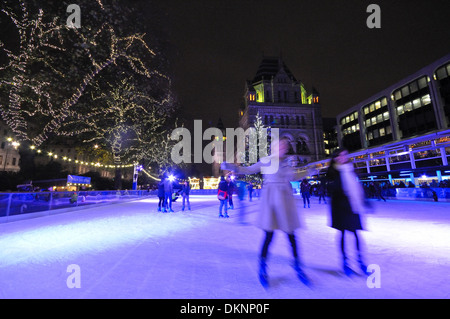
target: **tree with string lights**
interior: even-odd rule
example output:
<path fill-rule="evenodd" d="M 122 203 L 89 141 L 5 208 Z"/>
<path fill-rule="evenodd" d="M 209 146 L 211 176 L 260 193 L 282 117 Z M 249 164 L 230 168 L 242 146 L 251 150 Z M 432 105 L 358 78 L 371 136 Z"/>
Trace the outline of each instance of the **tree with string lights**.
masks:
<path fill-rule="evenodd" d="M 59 137 L 76 137 L 82 144 L 78 148 L 92 149 L 92 143 L 99 143 L 111 151 L 114 165 L 124 161 L 138 161 L 145 157 L 149 161 L 166 165 L 167 154 L 163 153 L 170 147 L 165 119 L 173 113 L 173 100 L 170 90 L 170 78 L 164 73 L 164 59 L 156 48 L 150 48 L 146 41 L 149 37 L 135 29 L 138 24 L 127 6 L 116 0 L 110 0 L 107 5 L 101 1 L 78 0 L 83 13 L 83 23 L 80 29 L 67 27 L 64 19 L 59 18 L 62 6 L 60 1 L 50 0 L 44 3 L 36 0 L 5 0 L 0 13 L 9 20 L 5 25 L 9 35 L 17 35 L 17 42 L 0 39 L 0 114 L 19 140 L 35 147 L 52 142 Z M 120 109 L 127 119 L 121 122 L 111 113 Z M 139 92 L 135 98 L 129 92 Z M 137 116 L 134 123 L 131 116 Z M 124 93 L 119 98 L 118 92 Z M 155 120 L 157 112 L 159 119 Z"/>
<path fill-rule="evenodd" d="M 149 164 L 157 163 L 159 169 L 163 170 L 168 163 L 169 149 L 173 143 L 168 137 L 169 128 L 173 122 L 170 115 L 174 110 L 174 102 L 169 90 L 160 90 L 161 86 L 157 86 L 160 94 L 166 92 L 166 96 L 162 96 L 139 88 L 132 77 L 125 77 L 112 83 L 96 83 L 93 87 L 89 103 L 81 103 L 78 110 L 84 114 L 83 121 L 74 120 L 64 124 L 59 133 L 65 136 L 76 136 L 83 139 L 84 144 L 90 145 L 94 143 L 102 145 L 111 152 L 113 159 L 113 164 L 118 167 L 116 174 L 116 179 L 120 179 L 120 164 L 124 162 L 138 163 L 145 160 Z M 87 106 L 89 110 L 82 109 Z"/>
<path fill-rule="evenodd" d="M 112 24 L 107 21 L 88 19 L 91 25 L 80 29 L 70 28 L 57 17 L 50 17 L 40 8 L 33 14 L 29 7 L 34 7 L 25 1 L 16 1 L 8 0 L 2 10 L 3 15 L 9 18 L 19 37 L 18 47 L 13 50 L 7 48 L 4 42 L 0 42 L 0 47 L 7 61 L 0 68 L 0 78 L 1 94 L 0 107 L 1 115 L 18 139 L 39 146 L 52 135 L 58 135 L 61 128 L 66 121 L 84 120 L 84 115 L 74 110 L 78 102 L 88 87 L 108 69 L 126 65 L 135 74 L 149 79 L 162 78 L 168 80 L 167 76 L 144 61 L 151 61 L 158 54 L 148 46 L 144 39 L 144 34 L 119 35 Z M 98 5 L 98 12 L 108 10 L 102 2 L 98 1 L 92 5 Z M 84 1 L 83 7 L 88 6 L 89 1 Z M 36 121 L 40 125 L 33 125 Z"/>

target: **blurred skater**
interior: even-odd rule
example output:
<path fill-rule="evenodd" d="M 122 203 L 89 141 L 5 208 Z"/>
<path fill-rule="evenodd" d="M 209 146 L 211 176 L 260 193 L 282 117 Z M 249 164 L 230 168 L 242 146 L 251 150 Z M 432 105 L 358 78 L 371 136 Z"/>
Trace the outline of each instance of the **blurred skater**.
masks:
<path fill-rule="evenodd" d="M 228 201 L 228 184 L 225 179 L 224 176 L 221 176 L 221 179 L 218 186 L 218 198 L 220 202 L 219 211 L 219 218 L 223 218 L 221 217 L 227 218 L 229 217 L 227 213 Z M 224 208 L 224 215 L 222 215 L 222 211 Z"/>
<path fill-rule="evenodd" d="M 243 200 L 244 202 L 246 191 L 246 183 L 243 181 L 239 181 L 236 183 L 237 189 L 237 196 L 239 200 L 239 210 L 238 214 L 239 222 L 242 224 L 246 223 L 245 222 L 244 218 L 246 211 L 246 210 Z"/>
<path fill-rule="evenodd" d="M 301 226 L 290 181 L 295 180 L 294 176 L 294 172 L 287 160 L 287 155 L 290 150 L 290 146 L 289 142 L 285 137 L 278 141 L 274 141 L 271 146 L 272 154 L 268 157 L 264 158 L 264 163 L 260 162 L 248 167 L 237 167 L 236 165 L 228 163 L 222 163 L 222 169 L 234 171 L 237 174 L 253 174 L 258 172 L 262 172 L 264 176 L 264 185 L 261 196 L 261 210 L 258 216 L 257 224 L 264 232 L 265 236 L 259 258 L 259 278 L 261 283 L 264 287 L 268 287 L 267 258 L 270 244 L 273 238 L 275 229 L 281 230 L 286 233 L 292 249 L 293 261 L 292 265 L 302 283 L 308 284 L 309 282 L 306 276 L 300 266 L 300 262 L 295 235 L 294 231 Z M 270 165 L 273 160 L 277 160 L 279 164 L 278 168 L 275 172 L 266 170 L 268 165 L 266 160 L 270 160 Z"/>
<path fill-rule="evenodd" d="M 233 199 L 233 195 L 235 187 L 235 185 L 230 175 L 229 174 L 226 178 L 226 179 L 228 186 L 228 197 L 229 209 L 234 209 Z"/>
<path fill-rule="evenodd" d="M 351 163 L 346 149 L 338 149 L 333 153 L 327 174 L 329 195 L 331 200 L 331 227 L 340 231 L 340 247 L 342 255 L 343 267 L 345 274 L 349 275 L 353 272 L 349 266 L 348 259 L 345 248 L 345 231 L 350 231 L 354 235 L 356 242 L 356 247 L 358 254 L 358 262 L 361 269 L 364 273 L 367 273 L 367 268 L 363 261 L 360 246 L 360 240 L 356 231 L 363 229 L 359 213 L 365 212 L 367 208 L 365 202 L 363 189 L 354 170 L 353 164 Z"/>
<path fill-rule="evenodd" d="M 311 186 L 306 179 L 303 179 L 301 184 L 300 187 L 304 205 L 304 208 L 306 208 L 306 203 L 308 204 L 308 208 L 310 208 L 310 194 Z"/>
<path fill-rule="evenodd" d="M 248 189 L 249 201 L 252 202 L 253 188 L 253 184 L 250 182 L 248 186 Z"/>
<path fill-rule="evenodd" d="M 174 212 L 172 209 L 172 197 L 173 189 L 172 180 L 171 182 L 170 178 L 166 177 L 164 180 L 164 192 L 165 196 L 164 203 L 164 209 L 163 211 L 164 213 L 169 212 Z"/>
<path fill-rule="evenodd" d="M 323 181 L 321 181 L 318 189 L 319 203 L 320 205 L 321 203 L 321 199 L 323 199 L 323 200 L 326 205 L 326 189 L 325 182 Z"/>
<path fill-rule="evenodd" d="M 158 185 L 158 196 L 159 200 L 158 205 L 158 212 L 161 212 L 163 207 L 164 207 L 165 210 L 164 202 L 165 198 L 164 185 L 164 178 L 165 177 L 161 176 L 161 180 L 159 184 Z"/>
<path fill-rule="evenodd" d="M 182 186 L 181 193 L 183 198 L 182 203 L 182 211 L 186 210 L 185 209 L 185 202 L 187 202 L 188 209 L 189 211 L 191 210 L 189 198 L 190 189 L 190 185 L 188 181 L 185 181 L 183 185 Z"/>

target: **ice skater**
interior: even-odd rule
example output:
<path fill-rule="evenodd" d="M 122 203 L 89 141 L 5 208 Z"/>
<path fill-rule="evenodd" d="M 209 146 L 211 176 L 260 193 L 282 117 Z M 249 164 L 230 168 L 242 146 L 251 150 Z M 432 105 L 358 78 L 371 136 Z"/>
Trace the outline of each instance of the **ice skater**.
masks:
<path fill-rule="evenodd" d="M 252 166 L 246 167 L 239 167 L 230 163 L 222 162 L 222 169 L 233 171 L 237 174 L 253 174 L 258 172 L 262 172 L 264 177 L 264 185 L 261 196 L 261 209 L 258 216 L 257 222 L 257 226 L 264 231 L 265 236 L 259 257 L 259 280 L 264 287 L 269 287 L 267 268 L 267 258 L 269 250 L 269 246 L 272 241 L 275 230 L 280 230 L 286 233 L 292 249 L 293 261 L 292 265 L 300 280 L 305 284 L 309 284 L 309 281 L 302 269 L 296 241 L 295 232 L 301 225 L 290 181 L 295 180 L 294 176 L 294 172 L 287 159 L 287 155 L 290 149 L 289 139 L 282 138 L 278 141 L 273 141 L 271 145 L 272 155 L 264 159 L 264 163 L 260 161 Z M 267 159 L 274 159 L 276 157 L 279 162 L 279 166 L 276 172 L 269 172 L 264 169 L 267 164 Z"/>
<path fill-rule="evenodd" d="M 183 198 L 182 203 L 182 211 L 186 210 L 185 209 L 185 201 L 187 204 L 188 209 L 190 212 L 191 208 L 189 199 L 190 189 L 190 185 L 188 181 L 185 181 L 183 185 L 182 186 L 181 193 Z"/>
<path fill-rule="evenodd" d="M 218 195 L 217 195 L 220 202 L 219 211 L 219 218 L 227 218 L 229 217 L 227 212 L 228 202 L 228 184 L 225 179 L 224 176 L 221 176 L 221 179 L 218 186 Z M 224 210 L 224 216 L 222 213 L 223 208 Z"/>
<path fill-rule="evenodd" d="M 362 271 L 367 275 L 367 268 L 363 261 L 361 250 L 361 242 L 356 231 L 363 230 L 359 213 L 367 212 L 363 187 L 360 183 L 348 156 L 348 151 L 345 149 L 338 149 L 333 153 L 327 173 L 328 185 L 328 191 L 331 201 L 331 227 L 340 231 L 340 249 L 342 254 L 343 270 L 346 275 L 351 275 L 353 272 L 348 263 L 348 258 L 345 248 L 345 231 L 352 232 L 355 238 L 359 265 Z"/>
<path fill-rule="evenodd" d="M 158 212 L 161 212 L 163 207 L 165 210 L 165 204 L 164 199 L 165 201 L 164 181 L 164 177 L 161 176 L 161 180 L 159 184 L 158 185 L 158 196 L 159 200 L 158 205 Z"/>
<path fill-rule="evenodd" d="M 324 203 L 327 204 L 326 199 L 326 186 L 324 181 L 321 181 L 318 189 L 319 203 L 320 205 L 321 203 L 321 199 L 323 199 Z"/>
<path fill-rule="evenodd" d="M 228 193 L 227 191 L 228 197 L 229 209 L 234 209 L 233 199 L 233 195 L 235 187 L 235 185 L 230 175 L 229 174 L 226 178 L 226 179 L 228 186 Z"/>
<path fill-rule="evenodd" d="M 310 207 L 310 194 L 311 186 L 306 179 L 303 179 L 301 184 L 300 187 L 304 205 L 304 208 L 306 208 L 306 203 L 308 206 L 309 209 Z"/>
<path fill-rule="evenodd" d="M 172 182 L 170 178 L 166 177 L 164 180 L 164 191 L 165 195 L 164 204 L 164 209 L 163 211 L 164 213 L 169 212 L 174 212 L 172 208 L 172 200 L 173 186 Z"/>

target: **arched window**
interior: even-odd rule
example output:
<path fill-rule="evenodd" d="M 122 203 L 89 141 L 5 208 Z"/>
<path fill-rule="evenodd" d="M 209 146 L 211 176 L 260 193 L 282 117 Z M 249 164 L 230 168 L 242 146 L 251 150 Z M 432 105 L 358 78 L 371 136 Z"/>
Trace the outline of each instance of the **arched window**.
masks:
<path fill-rule="evenodd" d="M 306 155 L 310 154 L 309 149 L 306 143 L 306 141 L 305 139 L 300 137 L 297 141 L 296 146 L 296 148 L 297 154 L 302 155 Z"/>

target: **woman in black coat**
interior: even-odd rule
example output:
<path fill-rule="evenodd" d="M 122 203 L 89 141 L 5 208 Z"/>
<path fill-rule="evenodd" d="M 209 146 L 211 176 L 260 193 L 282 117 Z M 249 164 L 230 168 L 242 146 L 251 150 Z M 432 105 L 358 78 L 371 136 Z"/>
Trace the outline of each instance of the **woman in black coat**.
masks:
<path fill-rule="evenodd" d="M 349 231 L 353 233 L 355 237 L 358 254 L 358 260 L 361 270 L 367 274 L 367 268 L 363 262 L 360 246 L 360 240 L 357 233 L 358 230 L 363 230 L 359 213 L 363 213 L 366 209 L 363 189 L 354 170 L 353 164 L 349 160 L 347 149 L 339 149 L 334 152 L 327 172 L 328 186 L 328 191 L 331 201 L 331 227 L 340 231 L 340 246 L 342 254 L 344 271 L 349 276 L 352 272 L 348 264 L 348 259 L 345 249 L 345 231 Z"/>

